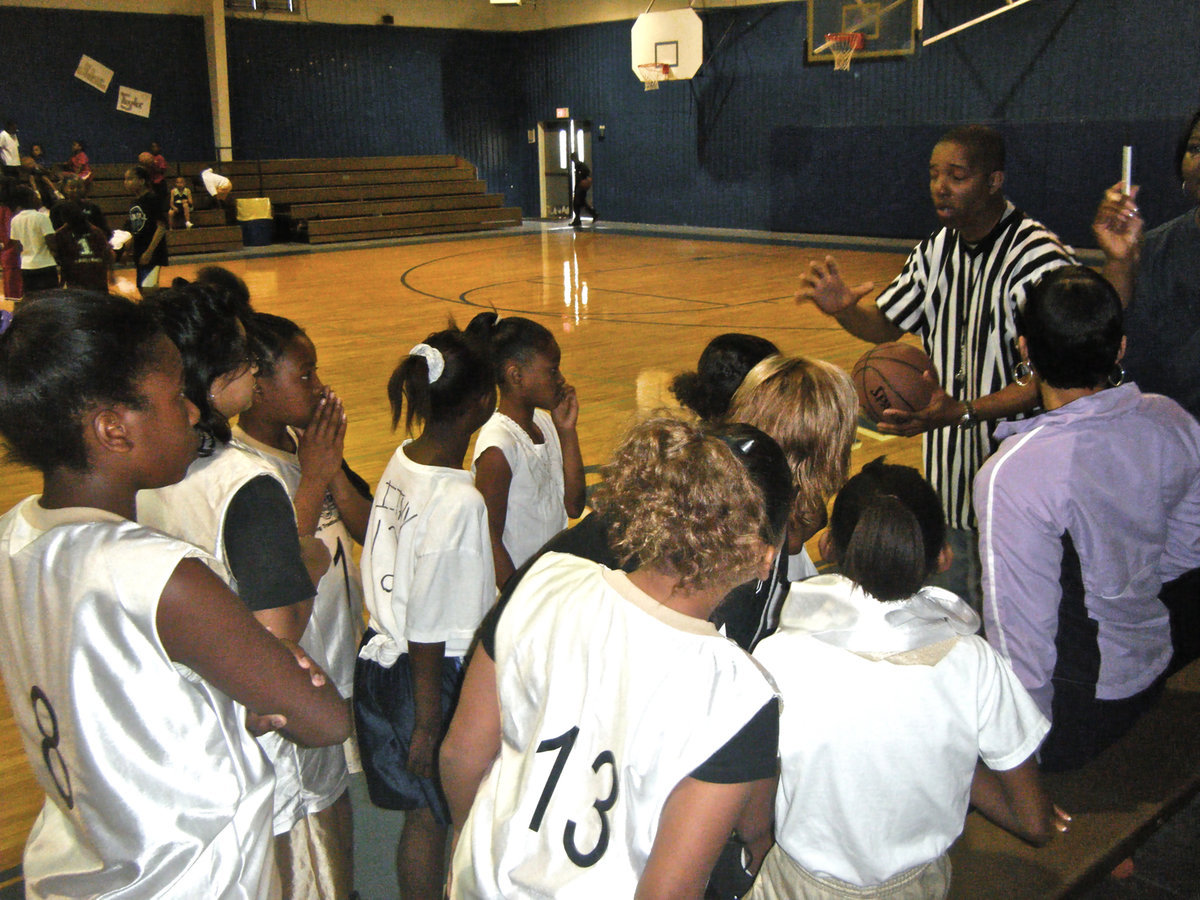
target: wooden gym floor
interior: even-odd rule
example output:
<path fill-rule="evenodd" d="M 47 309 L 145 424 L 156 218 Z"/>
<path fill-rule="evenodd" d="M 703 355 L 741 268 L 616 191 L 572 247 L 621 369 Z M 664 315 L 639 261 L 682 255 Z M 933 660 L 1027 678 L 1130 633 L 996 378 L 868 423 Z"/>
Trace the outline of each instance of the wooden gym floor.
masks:
<path fill-rule="evenodd" d="M 591 470 L 605 462 L 618 437 L 638 413 L 674 404 L 666 385 L 673 374 L 694 368 L 702 348 L 717 334 L 737 330 L 773 339 L 784 353 L 821 357 L 849 369 L 866 347 L 811 307 L 794 305 L 792 297 L 799 271 L 828 250 L 797 242 L 638 233 L 607 228 L 579 231 L 535 223 L 507 234 L 334 251 L 235 258 L 220 263 L 247 280 L 256 309 L 293 318 L 305 328 L 318 349 L 321 378 L 340 394 L 350 415 L 345 459 L 373 486 L 401 436 L 391 432 L 385 384 L 399 356 L 452 317 L 463 327 L 476 312 L 494 307 L 503 315 L 522 315 L 539 320 L 555 333 L 562 349 L 564 374 L 577 390 L 581 405 L 579 430 L 585 465 Z M 43 799 L 19 745 L 5 694 L 0 703 L 0 883 L 21 861 L 23 843 Z M 907 250 L 833 250 L 849 283 L 873 280 L 882 287 L 899 271 Z M 854 454 L 854 469 L 885 452 L 892 461 L 920 466 L 920 439 L 891 439 L 863 430 Z M 0 465 L 0 511 L 41 488 L 37 473 L 4 461 Z M 191 276 L 199 265 L 191 262 L 167 268 L 166 277 Z M 118 291 L 131 292 L 130 272 L 118 272 Z"/>

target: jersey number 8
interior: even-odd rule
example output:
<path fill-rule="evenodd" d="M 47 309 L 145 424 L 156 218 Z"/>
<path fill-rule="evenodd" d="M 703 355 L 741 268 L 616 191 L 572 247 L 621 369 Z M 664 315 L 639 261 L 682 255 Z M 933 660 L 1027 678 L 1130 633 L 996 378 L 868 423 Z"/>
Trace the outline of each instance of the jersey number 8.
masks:
<path fill-rule="evenodd" d="M 58 748 L 61 737 L 59 731 L 56 713 L 48 697 L 40 687 L 35 685 L 31 691 L 30 698 L 38 728 L 43 737 L 41 745 L 43 759 L 57 790 L 69 809 L 74 807 L 73 795 L 69 771 Z M 44 719 L 43 712 L 48 721 L 49 729 Z"/>

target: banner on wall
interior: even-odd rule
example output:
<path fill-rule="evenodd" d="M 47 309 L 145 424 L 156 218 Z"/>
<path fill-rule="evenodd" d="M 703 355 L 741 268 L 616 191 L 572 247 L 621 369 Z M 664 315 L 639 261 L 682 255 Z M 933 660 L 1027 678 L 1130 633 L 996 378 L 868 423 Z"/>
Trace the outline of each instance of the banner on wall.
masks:
<path fill-rule="evenodd" d="M 86 55 L 81 55 L 80 61 L 74 74 L 76 78 L 88 84 L 103 93 L 107 90 L 114 74 L 113 70 Z"/>
<path fill-rule="evenodd" d="M 150 116 L 151 94 L 123 86 L 119 90 L 116 108 L 120 111 L 146 118 Z"/>

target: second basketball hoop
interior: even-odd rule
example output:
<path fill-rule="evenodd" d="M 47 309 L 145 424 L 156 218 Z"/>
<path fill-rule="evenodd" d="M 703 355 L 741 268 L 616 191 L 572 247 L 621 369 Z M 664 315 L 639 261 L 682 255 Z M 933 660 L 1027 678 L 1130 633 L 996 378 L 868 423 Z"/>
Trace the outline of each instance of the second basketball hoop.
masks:
<path fill-rule="evenodd" d="M 860 32 L 849 32 L 845 33 L 826 33 L 826 43 L 834 56 L 834 70 L 849 70 L 853 53 L 864 48 L 864 35 Z"/>

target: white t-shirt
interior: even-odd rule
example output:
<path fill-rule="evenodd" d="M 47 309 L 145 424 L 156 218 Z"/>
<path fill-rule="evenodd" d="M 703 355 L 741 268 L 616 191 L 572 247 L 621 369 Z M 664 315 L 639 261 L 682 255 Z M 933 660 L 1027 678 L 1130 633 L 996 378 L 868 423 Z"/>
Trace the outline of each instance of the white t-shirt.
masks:
<path fill-rule="evenodd" d="M 21 242 L 21 268 L 28 270 L 48 268 L 57 265 L 46 241 L 46 236 L 55 232 L 49 216 L 42 211 L 26 209 L 16 214 L 12 220 L 10 228 L 11 239 Z"/>
<path fill-rule="evenodd" d="M 740 647 L 719 635 L 711 624 L 666 608 L 634 586 L 626 575 L 577 557 L 549 552 L 535 563 L 517 586 L 496 626 L 495 663 L 502 732 L 501 751 L 479 789 L 452 860 L 454 898 L 539 897 L 563 898 L 632 897 L 651 851 L 663 808 L 673 788 L 736 735 L 775 694 L 768 677 Z"/>
<path fill-rule="evenodd" d="M 480 430 L 473 453 L 475 462 L 486 449 L 496 447 L 502 452 L 512 473 L 502 542 L 515 568 L 519 568 L 553 536 L 567 527 L 568 521 L 564 503 L 564 477 L 561 444 L 551 416 L 546 410 L 535 409 L 533 422 L 543 434 L 544 442 L 536 445 L 521 426 L 507 416 L 497 411 Z"/>
<path fill-rule="evenodd" d="M 202 171 L 201 176 L 202 183 L 210 195 L 216 196 L 221 189 L 225 187 L 231 187 L 231 181 L 226 177 L 216 172 L 213 169 L 209 168 Z"/>
<path fill-rule="evenodd" d="M 0 163 L 9 166 L 20 166 L 20 161 L 19 142 L 17 137 L 6 130 L 0 131 Z"/>
<path fill-rule="evenodd" d="M 445 643 L 446 657 L 464 656 L 483 618 L 495 601 L 495 577 L 485 504 L 468 471 L 425 465 L 410 460 L 404 450 L 412 441 L 406 441 L 394 452 L 375 491 L 361 563 L 362 580 L 370 627 L 378 633 L 362 648 L 358 656 L 390 668 L 407 649 L 409 643 Z"/>
<path fill-rule="evenodd" d="M 838 575 L 824 575 L 793 585 L 783 610 L 780 631 L 760 643 L 754 654 L 775 679 L 783 699 L 780 727 L 781 776 L 776 802 L 776 842 L 805 870 L 862 886 L 876 885 L 911 867 L 940 857 L 962 831 L 977 757 L 996 770 L 1012 769 L 1033 754 L 1050 727 L 1010 668 L 975 631 L 979 618 L 956 596 L 931 587 L 904 601 L 880 602 Z"/>
<path fill-rule="evenodd" d="M 97 509 L 44 510 L 34 497 L 24 501 L 0 519 L 0 668 L 25 752 L 47 799 L 25 846 L 24 873 L 26 897 L 160 897 L 263 898 L 279 896 L 271 834 L 273 776 L 270 763 L 245 729 L 245 709 L 188 669 L 171 661 L 157 634 L 156 611 L 164 587 L 181 560 L 196 556 L 220 571 L 219 564 L 188 544 Z"/>

